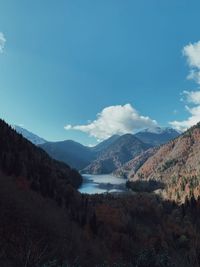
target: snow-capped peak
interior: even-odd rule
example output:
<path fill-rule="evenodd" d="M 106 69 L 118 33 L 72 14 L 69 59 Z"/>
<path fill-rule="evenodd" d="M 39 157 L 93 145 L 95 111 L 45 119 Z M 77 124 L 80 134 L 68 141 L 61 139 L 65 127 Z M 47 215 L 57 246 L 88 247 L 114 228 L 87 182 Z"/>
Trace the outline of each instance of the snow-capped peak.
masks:
<path fill-rule="evenodd" d="M 168 133 L 172 133 L 174 132 L 181 133 L 175 129 L 168 127 L 153 127 L 151 128 L 147 128 L 140 132 L 150 133 L 159 134 Z"/>
<path fill-rule="evenodd" d="M 27 139 L 31 142 L 36 145 L 38 145 L 42 144 L 46 142 L 46 140 L 27 130 L 17 125 L 12 125 L 12 128 L 16 130 L 19 133 L 23 135 L 23 137 Z"/>

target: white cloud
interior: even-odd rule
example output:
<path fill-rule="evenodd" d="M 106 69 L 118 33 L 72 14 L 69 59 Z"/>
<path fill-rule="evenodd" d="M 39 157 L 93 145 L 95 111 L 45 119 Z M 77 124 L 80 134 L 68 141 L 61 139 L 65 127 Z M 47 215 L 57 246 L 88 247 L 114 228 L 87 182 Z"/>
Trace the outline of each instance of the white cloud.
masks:
<path fill-rule="evenodd" d="M 73 127 L 71 125 L 67 125 L 63 128 L 65 128 L 65 130 L 71 130 Z"/>
<path fill-rule="evenodd" d="M 84 125 L 76 125 L 74 126 L 70 125 L 66 125 L 64 128 L 67 130 L 78 130 L 87 133 L 92 136 L 100 140 L 103 140 L 115 134 L 122 134 L 131 133 L 136 130 L 157 125 L 156 121 L 151 119 L 148 117 L 140 115 L 137 110 L 135 110 L 130 104 L 121 105 L 111 106 L 104 108 L 101 112 L 97 114 L 96 120 Z"/>
<path fill-rule="evenodd" d="M 200 91 L 184 91 L 183 94 L 185 95 L 186 99 L 187 102 L 192 104 L 199 105 L 200 105 Z"/>
<path fill-rule="evenodd" d="M 4 48 L 6 41 L 6 39 L 3 33 L 1 31 L 0 33 L 0 53 L 3 53 Z"/>
<path fill-rule="evenodd" d="M 191 71 L 190 69 L 190 72 L 187 77 L 189 80 L 193 80 L 197 83 L 200 84 L 200 70 L 196 70 L 192 69 Z"/>
<path fill-rule="evenodd" d="M 189 74 L 187 78 L 193 80 L 199 84 L 200 84 L 200 41 L 197 42 L 192 44 L 186 45 L 183 49 L 183 54 L 187 59 L 188 64 L 190 68 L 190 70 Z"/>
<path fill-rule="evenodd" d="M 169 123 L 175 128 L 179 130 L 184 131 L 188 129 L 190 127 L 194 125 L 200 121 L 200 91 L 184 91 L 183 93 L 185 97 L 185 101 L 189 104 L 185 106 L 186 110 L 188 111 L 190 115 L 189 115 L 188 119 L 181 121 L 173 121 Z M 191 105 L 191 107 L 187 106 L 190 105 Z"/>
<path fill-rule="evenodd" d="M 180 121 L 173 121 L 169 123 L 174 127 L 179 130 L 185 130 L 194 125 L 200 121 L 200 90 L 196 90 L 198 91 L 183 91 L 183 98 L 181 98 L 181 101 L 186 101 L 187 105 L 185 107 L 189 114 L 189 116 L 186 120 Z M 187 77 L 188 79 L 192 79 L 193 80 L 198 84 L 200 84 L 200 41 L 197 42 L 192 44 L 193 43 L 191 43 L 187 45 L 183 48 L 183 55 L 186 57 L 188 65 L 190 69 L 189 75 Z"/>

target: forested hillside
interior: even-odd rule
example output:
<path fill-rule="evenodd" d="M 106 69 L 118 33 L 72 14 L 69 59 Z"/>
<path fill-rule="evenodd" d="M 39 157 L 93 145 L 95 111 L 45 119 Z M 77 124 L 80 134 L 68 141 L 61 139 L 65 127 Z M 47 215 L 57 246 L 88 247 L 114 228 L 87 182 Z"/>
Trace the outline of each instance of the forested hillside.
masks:
<path fill-rule="evenodd" d="M 137 172 L 130 177 L 130 181 L 142 180 L 145 181 L 154 180 L 163 182 L 165 185 L 164 197 L 174 200 L 178 202 L 184 202 L 186 198 L 191 198 L 193 195 L 197 198 L 200 194 L 200 123 L 199 123 L 188 130 L 180 136 L 166 144 L 162 146 L 137 170 Z"/>

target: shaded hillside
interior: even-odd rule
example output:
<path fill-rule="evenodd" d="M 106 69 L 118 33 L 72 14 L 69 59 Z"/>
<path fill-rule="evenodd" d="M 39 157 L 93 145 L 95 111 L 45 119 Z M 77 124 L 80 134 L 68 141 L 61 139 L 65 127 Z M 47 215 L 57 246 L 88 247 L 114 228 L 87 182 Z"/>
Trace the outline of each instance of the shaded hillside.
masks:
<path fill-rule="evenodd" d="M 113 172 L 116 169 L 122 166 L 124 163 L 137 156 L 142 152 L 146 150 L 151 146 L 147 144 L 145 144 L 133 135 L 131 134 L 125 134 L 117 139 L 115 142 L 108 146 L 105 150 L 101 152 L 97 159 L 95 160 L 81 172 L 85 173 L 102 174 Z"/>
<path fill-rule="evenodd" d="M 146 129 L 143 131 L 136 133 L 135 136 L 139 139 L 145 143 L 147 143 L 153 146 L 158 146 L 164 144 L 180 135 L 180 132 L 176 131 L 177 130 L 170 128 L 166 128 L 156 127 L 152 129 Z"/>
<path fill-rule="evenodd" d="M 168 197 L 179 201 L 183 201 L 186 196 L 190 197 L 193 195 L 198 196 L 200 192 L 200 123 L 199 123 L 174 140 L 171 141 L 165 145 L 161 146 L 159 150 L 151 157 L 147 160 L 131 179 L 132 180 L 142 179 L 145 180 L 160 180 L 166 184 L 166 197 Z"/>
<path fill-rule="evenodd" d="M 75 142 L 71 140 L 65 140 L 67 141 L 55 142 L 48 142 L 41 145 L 39 146 L 43 149 L 52 157 L 57 160 L 64 162 L 75 168 L 79 170 L 84 168 L 86 166 L 94 159 L 95 155 L 95 153 L 88 147 L 84 146 L 79 143 Z"/>
<path fill-rule="evenodd" d="M 153 266 L 160 267 L 199 267 L 200 235 L 197 227 L 199 227 L 200 202 L 195 200 L 179 207 L 172 203 L 163 201 L 156 196 L 148 194 L 141 194 L 124 197 L 114 197 L 112 195 L 84 197 L 76 202 L 74 210 L 71 202 L 70 209 L 62 209 L 53 202 L 43 198 L 35 193 L 17 189 L 11 178 L 0 175 L 0 261 L 1 267 L 62 267 L 66 266 L 71 267 L 114 267 L 118 266 L 123 267 L 149 267 Z"/>
<path fill-rule="evenodd" d="M 39 148 L 35 146 L 30 142 L 24 138 L 4 122 L 5 121 L 0 120 L 0 169 L 7 175 L 19 177 L 22 179 L 27 178 L 27 186 L 33 187 L 41 192 L 45 195 L 57 194 L 54 192 L 56 182 L 59 180 L 67 184 L 71 184 L 72 186 L 77 187 L 81 184 L 82 178 L 79 173 L 72 169 L 67 165 L 54 160 L 49 157 L 46 152 Z"/>

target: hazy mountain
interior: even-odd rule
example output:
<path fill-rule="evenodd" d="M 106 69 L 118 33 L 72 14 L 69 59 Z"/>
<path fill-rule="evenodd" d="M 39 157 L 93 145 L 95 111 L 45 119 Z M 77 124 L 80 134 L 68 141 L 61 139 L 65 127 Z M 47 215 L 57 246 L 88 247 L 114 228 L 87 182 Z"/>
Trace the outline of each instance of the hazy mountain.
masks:
<path fill-rule="evenodd" d="M 200 123 L 195 126 L 186 131 L 186 132 L 175 139 L 160 147 L 156 153 L 152 156 L 139 168 L 134 176 L 130 178 L 131 181 L 138 180 L 156 180 L 161 181 L 167 185 L 167 189 L 165 193 L 172 198 L 178 200 L 179 198 L 183 200 L 187 196 L 191 196 L 192 194 L 199 195 L 200 191 L 200 179 L 199 181 L 200 173 Z"/>
<path fill-rule="evenodd" d="M 110 145 L 116 141 L 120 136 L 118 135 L 114 135 L 109 138 L 103 141 L 95 146 L 91 148 L 91 150 L 99 153 L 100 152 L 104 150 Z"/>
<path fill-rule="evenodd" d="M 81 171 L 84 173 L 90 173 L 97 174 L 110 173 L 114 170 L 120 167 L 126 162 L 140 154 L 142 152 L 146 150 L 151 146 L 149 145 L 144 143 L 133 135 L 131 134 L 126 134 L 124 135 L 119 137 L 116 141 L 111 144 L 104 150 L 100 153 L 96 160 L 95 160 L 88 166 L 84 169 Z"/>
<path fill-rule="evenodd" d="M 153 146 L 158 146 L 164 144 L 180 135 L 180 132 L 172 128 L 162 127 L 155 127 L 153 128 L 148 128 L 135 134 L 135 136 L 145 143 L 147 143 Z"/>
<path fill-rule="evenodd" d="M 47 141 L 35 134 L 19 126 L 15 125 L 11 126 L 19 133 L 23 135 L 23 137 L 27 139 L 31 142 L 36 145 L 39 145 L 44 143 L 47 142 Z"/>
<path fill-rule="evenodd" d="M 47 142 L 39 146 L 43 149 L 51 156 L 55 159 L 66 163 L 75 168 L 79 170 L 84 168 L 85 167 L 94 159 L 95 155 L 95 153 L 88 147 L 84 146 L 81 144 L 77 142 L 70 140 L 65 140 L 67 141 L 53 142 Z"/>
<path fill-rule="evenodd" d="M 63 141 L 57 142 L 47 142 L 39 146 L 43 149 L 51 156 L 56 159 L 62 161 L 79 170 L 83 169 L 84 168 L 90 164 L 98 155 L 110 145 L 120 137 L 117 135 L 115 135 L 104 141 L 93 147 L 88 147 L 81 144 L 77 142 L 70 140 Z"/>

